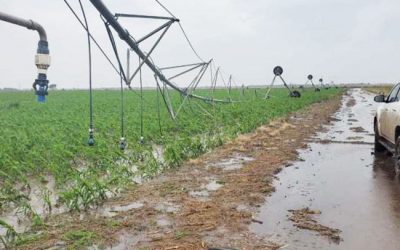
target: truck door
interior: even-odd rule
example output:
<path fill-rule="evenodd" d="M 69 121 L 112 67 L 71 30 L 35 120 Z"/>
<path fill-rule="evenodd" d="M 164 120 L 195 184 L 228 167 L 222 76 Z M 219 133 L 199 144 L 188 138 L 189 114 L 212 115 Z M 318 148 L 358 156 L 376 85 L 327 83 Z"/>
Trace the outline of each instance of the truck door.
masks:
<path fill-rule="evenodd" d="M 380 122 L 382 136 L 386 138 L 388 140 L 393 143 L 395 143 L 394 134 L 395 126 L 395 122 L 394 118 L 396 114 L 399 104 L 399 94 L 400 84 L 397 84 L 392 90 L 388 97 L 387 98 L 386 103 L 383 108 L 379 122 Z"/>
<path fill-rule="evenodd" d="M 387 125 L 388 135 L 392 143 L 395 143 L 397 138 L 396 137 L 395 131 L 397 126 L 399 125 L 400 109 L 400 89 L 397 95 L 397 101 L 389 104 L 388 117 L 388 121 Z"/>

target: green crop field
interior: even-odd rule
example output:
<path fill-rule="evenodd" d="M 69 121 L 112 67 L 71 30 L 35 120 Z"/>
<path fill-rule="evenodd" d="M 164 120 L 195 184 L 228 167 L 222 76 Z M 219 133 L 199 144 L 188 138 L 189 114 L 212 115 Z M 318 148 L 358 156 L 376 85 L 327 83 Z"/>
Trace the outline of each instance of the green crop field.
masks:
<path fill-rule="evenodd" d="M 47 104 L 38 104 L 32 92 L 0 92 L 0 211 L 4 212 L 14 207 L 20 207 L 40 224 L 40 214 L 31 206 L 30 195 L 33 186 L 40 186 L 41 199 L 48 213 L 60 206 L 65 207 L 69 210 L 82 210 L 99 204 L 105 199 L 122 188 L 132 185 L 137 178 L 149 178 L 169 168 L 176 168 L 185 160 L 196 157 L 218 146 L 239 134 L 249 132 L 272 119 L 303 108 L 308 105 L 337 95 L 342 90 L 338 89 L 323 90 L 319 93 L 307 89 L 299 99 L 289 98 L 286 89 L 273 89 L 269 100 L 262 99 L 265 89 L 256 91 L 249 89 L 242 95 L 241 90 L 232 90 L 232 99 L 242 101 L 237 103 L 212 105 L 194 99 L 186 103 L 175 121 L 171 119 L 163 101 L 154 90 L 143 91 L 143 130 L 144 144 L 139 143 L 141 135 L 140 96 L 132 91 L 125 92 L 125 130 L 128 147 L 124 152 L 119 149 L 119 140 L 121 136 L 121 124 L 120 91 L 94 91 L 94 121 L 96 145 L 92 147 L 87 146 L 89 122 L 89 103 L 87 91 L 55 91 L 50 93 Z M 177 94 L 171 94 L 171 100 L 176 110 L 183 99 Z M 216 90 L 215 97 L 226 98 L 228 91 Z M 197 94 L 209 95 L 209 91 L 200 89 Z M 155 154 L 157 148 L 163 152 L 161 158 Z M 54 190 L 49 189 L 49 184 L 52 180 L 55 186 Z"/>

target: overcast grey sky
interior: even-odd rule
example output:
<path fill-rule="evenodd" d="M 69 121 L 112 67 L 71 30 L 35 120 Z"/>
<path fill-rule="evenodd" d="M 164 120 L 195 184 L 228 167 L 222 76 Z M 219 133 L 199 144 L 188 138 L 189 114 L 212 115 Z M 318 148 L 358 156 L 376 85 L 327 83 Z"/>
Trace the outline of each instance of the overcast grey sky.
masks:
<path fill-rule="evenodd" d="M 214 58 L 226 74 L 233 74 L 237 82 L 248 84 L 269 84 L 272 78 L 272 68 L 276 65 L 284 66 L 284 77 L 289 82 L 304 83 L 307 75 L 311 73 L 328 81 L 343 82 L 395 82 L 400 80 L 400 69 L 398 71 L 400 35 L 397 26 L 400 21 L 400 0 L 251 0 L 161 0 L 179 18 L 198 51 L 205 60 Z M 85 33 L 69 11 L 62 0 L 0 0 L 0 11 L 35 20 L 43 25 L 48 32 L 52 61 L 49 76 L 50 81 L 66 88 L 87 87 L 87 49 Z M 36 69 L 33 62 L 38 38 L 37 33 L 0 21 L 0 87 L 10 86 L 29 89 L 36 75 Z M 159 66 L 196 62 L 196 58 L 187 45 L 176 24 L 167 35 L 153 57 Z M 115 12 L 160 15 L 168 15 L 152 0 L 103 0 Z M 118 86 L 118 77 L 102 56 L 96 52 L 94 56 L 94 87 L 107 87 Z M 101 22 L 98 14 L 88 0 L 83 0 L 88 14 L 92 32 L 111 55 L 111 49 L 104 26 Z M 159 21 L 151 21 L 123 20 L 130 32 L 137 38 L 161 24 Z M 119 43 L 119 48 L 125 58 L 126 47 L 123 43 Z M 146 74 L 146 85 L 153 86 L 151 76 Z M 78 9 L 77 0 L 68 0 Z M 144 45 L 145 51 L 150 45 Z"/>

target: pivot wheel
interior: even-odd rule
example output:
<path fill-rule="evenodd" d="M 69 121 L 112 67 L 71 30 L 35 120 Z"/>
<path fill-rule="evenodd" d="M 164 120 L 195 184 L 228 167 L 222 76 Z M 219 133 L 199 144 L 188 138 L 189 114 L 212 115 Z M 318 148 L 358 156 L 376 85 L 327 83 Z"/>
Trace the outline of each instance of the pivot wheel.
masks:
<path fill-rule="evenodd" d="M 376 122 L 374 124 L 374 132 L 375 136 L 374 145 L 374 150 L 376 153 L 380 153 L 385 151 L 386 150 L 384 146 L 379 142 L 380 138 L 379 133 Z M 396 149 L 397 147 L 397 141 L 396 143 Z"/>
<path fill-rule="evenodd" d="M 276 66 L 273 70 L 274 75 L 277 76 L 281 76 L 283 73 L 283 68 L 280 66 Z"/>
<path fill-rule="evenodd" d="M 315 88 L 315 92 L 320 92 L 320 89 L 319 88 Z"/>
<path fill-rule="evenodd" d="M 394 165 L 396 173 L 399 173 L 400 167 L 400 136 L 398 137 L 397 138 L 395 148 L 394 161 Z"/>
<path fill-rule="evenodd" d="M 301 93 L 299 91 L 295 90 L 296 91 L 293 91 L 290 93 L 290 97 L 296 98 L 300 98 L 301 97 Z"/>

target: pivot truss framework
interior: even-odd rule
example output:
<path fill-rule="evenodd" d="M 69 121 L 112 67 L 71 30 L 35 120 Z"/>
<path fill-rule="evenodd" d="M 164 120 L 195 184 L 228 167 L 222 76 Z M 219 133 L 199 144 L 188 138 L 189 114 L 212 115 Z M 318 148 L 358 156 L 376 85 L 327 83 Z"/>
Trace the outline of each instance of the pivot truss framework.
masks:
<path fill-rule="evenodd" d="M 203 61 L 196 63 L 167 67 L 161 68 L 157 67 L 151 59 L 152 54 L 163 38 L 169 29 L 175 22 L 179 22 L 179 19 L 173 17 L 140 15 L 136 14 L 127 14 L 119 13 L 113 14 L 105 5 L 101 0 L 89 0 L 99 12 L 104 22 L 118 62 L 121 75 L 125 83 L 130 86 L 132 81 L 142 69 L 143 65 L 147 65 L 155 75 L 158 88 L 162 85 L 169 87 L 179 92 L 185 99 L 190 98 L 200 99 L 207 102 L 222 103 L 229 103 L 233 101 L 229 100 L 223 100 L 200 96 L 193 93 L 197 87 L 213 60 L 206 62 Z M 127 29 L 122 26 L 118 20 L 118 18 L 130 18 L 153 19 L 165 20 L 166 22 L 162 25 L 141 38 L 137 40 L 131 36 Z M 125 43 L 130 47 L 131 51 L 135 52 L 140 59 L 140 63 L 132 75 L 128 75 L 122 68 L 121 62 L 110 27 L 112 28 Z M 179 88 L 172 80 L 173 80 L 195 70 L 200 70 L 187 88 Z M 149 51 L 146 53 L 139 48 L 140 43 L 157 34 L 160 35 Z M 184 70 L 180 73 L 167 78 L 164 74 L 164 71 L 172 69 L 179 69 L 180 67 Z M 191 47 L 193 47 L 190 42 Z"/>
<path fill-rule="evenodd" d="M 157 92 L 161 94 L 171 119 L 175 120 L 185 104 L 191 99 L 203 101 L 211 104 L 220 103 L 224 104 L 237 102 L 232 100 L 231 95 L 232 83 L 236 85 L 232 76 L 229 76 L 229 80 L 227 84 L 220 68 L 216 69 L 213 60 L 205 61 L 201 58 L 194 48 L 179 21 L 170 11 L 157 0 L 154 0 L 171 16 L 155 16 L 134 14 L 112 13 L 101 0 L 89 0 L 100 14 L 101 19 L 104 23 L 117 63 L 116 66 L 105 52 L 105 51 L 96 40 L 90 31 L 84 8 L 81 0 L 78 0 L 83 17 L 82 20 L 69 3 L 68 0 L 63 0 L 87 33 L 89 53 L 89 76 L 90 110 L 90 126 L 89 145 L 94 146 L 93 130 L 92 72 L 92 58 L 91 43 L 93 42 L 104 56 L 121 79 L 121 141 L 120 146 L 123 150 L 126 146 L 124 127 L 124 105 L 123 82 L 136 93 L 130 85 L 138 75 L 140 82 L 141 114 L 142 119 L 141 126 L 141 142 L 143 142 L 143 98 L 142 69 L 145 64 L 154 74 Z M 165 36 L 168 31 L 174 23 L 178 23 L 180 28 L 190 47 L 199 60 L 199 62 L 165 67 L 158 67 L 154 62 L 152 58 L 152 54 Z M 162 25 L 148 33 L 140 39 L 136 39 L 125 29 L 118 20 L 124 18 L 128 18 L 149 19 L 165 21 Z M 203 78 L 208 69 L 211 73 L 211 88 L 209 97 L 198 95 L 194 93 L 199 84 Z M 127 66 L 125 70 L 123 67 L 114 34 L 115 32 L 121 40 L 128 45 L 127 58 Z M 214 98 L 214 94 L 219 77 L 223 81 L 229 97 L 225 100 Z M 190 73 L 196 72 L 193 80 L 189 81 L 188 87 L 183 88 L 179 87 L 174 80 Z M 174 110 L 168 90 L 171 89 L 177 91 L 182 96 L 182 102 L 178 108 Z M 131 75 L 130 71 L 130 56 L 132 52 L 138 56 L 139 62 L 138 66 Z M 143 51 L 139 45 L 153 37 L 157 38 L 147 52 Z M 165 76 L 172 71 L 179 72 L 171 76 Z M 196 103 L 203 112 L 212 115 Z"/>

